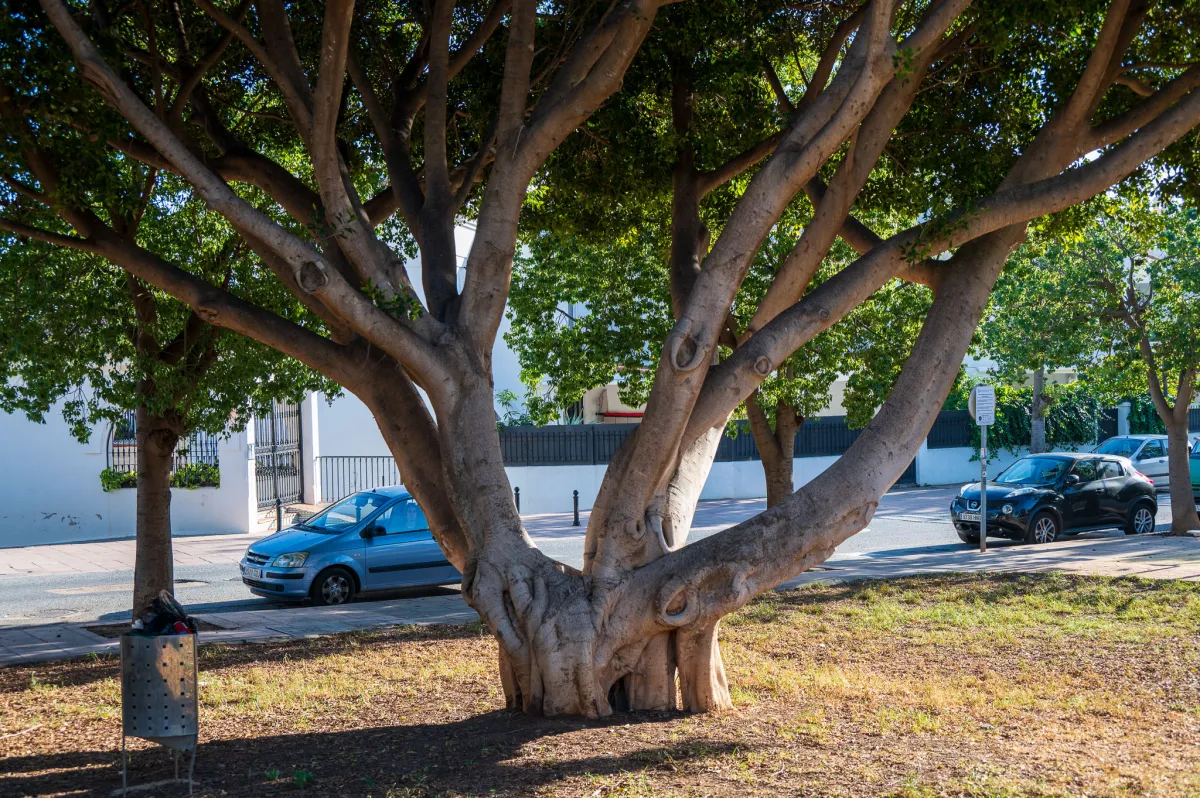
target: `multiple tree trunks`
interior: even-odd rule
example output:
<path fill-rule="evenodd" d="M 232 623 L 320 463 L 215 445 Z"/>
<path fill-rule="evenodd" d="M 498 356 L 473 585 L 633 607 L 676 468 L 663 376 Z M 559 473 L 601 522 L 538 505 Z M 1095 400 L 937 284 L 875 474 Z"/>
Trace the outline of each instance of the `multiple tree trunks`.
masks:
<path fill-rule="evenodd" d="M 1126 112 L 1094 126 L 1095 111 L 1122 73 L 1122 57 L 1141 28 L 1147 8 L 1113 0 L 1073 91 L 1053 91 L 1057 109 L 993 191 L 971 205 L 882 239 L 848 214 L 931 65 L 969 45 L 973 24 L 954 25 L 969 8 L 967 0 L 935 2 L 898 37 L 892 33 L 896 3 L 874 0 L 839 25 L 801 102 L 779 98 L 783 128 L 748 164 L 765 159 L 740 192 L 713 243 L 696 211 L 705 190 L 683 151 L 679 160 L 671 293 L 676 322 L 663 347 L 643 422 L 612 459 L 589 520 L 582 572 L 553 561 L 533 545 L 513 504 L 495 427 L 490 357 L 505 306 L 527 186 L 555 148 L 615 91 L 660 10 L 656 0 L 626 0 L 611 6 L 535 75 L 538 5 L 530 0 L 497 1 L 459 52 L 450 52 L 453 4 L 440 0 L 430 10 L 421 42 L 399 77 L 377 91 L 382 68 L 366 71 L 352 45 L 353 4 L 327 6 L 318 50 L 301 57 L 279 0 L 255 1 L 266 44 L 217 9 L 200 5 L 258 64 L 233 63 L 268 74 L 284 100 L 297 145 L 307 150 L 318 192 L 229 131 L 204 98 L 217 75 L 188 86 L 194 126 L 138 94 L 107 61 L 62 0 L 39 0 L 55 28 L 72 50 L 81 75 L 128 123 L 147 159 L 175 172 L 250 243 L 284 284 L 327 322 L 332 335 L 318 334 L 124 240 L 116 244 L 99 218 L 66 214 L 76 237 L 0 222 L 24 235 L 104 254 L 136 277 L 189 303 L 200 318 L 274 346 L 347 386 L 371 407 L 408 486 L 421 503 L 446 554 L 464 573 L 463 592 L 499 641 L 499 671 L 509 705 L 533 713 L 602 716 L 614 710 L 672 707 L 704 712 L 732 706 L 718 642 L 720 619 L 823 559 L 869 522 L 881 497 L 917 453 L 956 377 L 997 275 L 1032 220 L 1106 191 L 1200 123 L 1200 74 L 1175 78 Z M 782 362 L 897 277 L 929 283 L 936 297 L 890 397 L 841 459 L 798 492 L 778 481 L 772 507 L 759 516 L 685 547 L 695 505 L 727 419 Z M 450 80 L 497 29 L 507 10 L 507 40 L 495 112 L 474 154 L 452 168 L 446 155 Z M 800 191 L 812 191 L 817 212 L 747 330 L 729 331 L 729 313 L 762 242 Z M 372 199 L 358 197 L 350 151 L 358 143 L 337 139 L 345 91 L 356 91 L 387 161 L 388 188 Z M 421 306 L 399 258 L 372 228 L 397 211 L 422 248 L 425 307 Z M 473 195 L 478 203 L 477 230 L 459 291 L 451 232 L 459 208 Z M 246 202 L 226 181 L 251 181 L 296 218 L 290 229 Z M 814 269 L 840 235 L 863 255 L 816 287 Z M 336 235 L 309 238 L 293 234 L 313 216 L 343 222 Z M 423 164 L 412 156 L 413 119 L 423 110 Z M 815 185 L 823 167 L 842 157 L 826 191 Z M 776 441 L 782 463 L 791 439 L 777 415 Z M 747 168 L 743 159 L 719 174 L 727 180 Z M 302 64 L 320 62 L 315 86 Z M 686 124 L 686 96 L 673 109 Z M 227 157 L 245 156 L 236 175 Z M 1121 141 L 1090 161 L 1082 156 Z"/>

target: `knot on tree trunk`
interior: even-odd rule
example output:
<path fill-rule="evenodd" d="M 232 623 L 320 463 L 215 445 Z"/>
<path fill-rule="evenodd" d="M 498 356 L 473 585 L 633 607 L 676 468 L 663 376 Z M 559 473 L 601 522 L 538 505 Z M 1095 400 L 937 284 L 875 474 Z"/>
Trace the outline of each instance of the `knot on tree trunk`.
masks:
<path fill-rule="evenodd" d="M 305 261 L 297 271 L 297 282 L 301 289 L 308 293 L 317 293 L 328 284 L 329 279 L 323 268 L 314 261 Z"/>
<path fill-rule="evenodd" d="M 700 334 L 692 336 L 692 323 L 690 319 L 685 318 L 678 329 L 672 333 L 668 341 L 668 360 L 674 370 L 680 373 L 687 373 L 695 370 L 703 364 L 707 357 L 708 347 L 699 344 Z"/>

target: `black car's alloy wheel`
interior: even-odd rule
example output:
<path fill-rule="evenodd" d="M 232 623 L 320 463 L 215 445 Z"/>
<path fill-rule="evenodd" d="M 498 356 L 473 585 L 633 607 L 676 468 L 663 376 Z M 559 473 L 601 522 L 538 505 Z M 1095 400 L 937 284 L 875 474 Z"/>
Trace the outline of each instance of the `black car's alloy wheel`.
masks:
<path fill-rule="evenodd" d="M 348 603 L 354 595 L 354 583 L 353 576 L 343 568 L 336 568 L 319 575 L 313 584 L 311 591 L 311 597 L 314 603 L 320 606 L 332 606 Z"/>
<path fill-rule="evenodd" d="M 1135 534 L 1139 535 L 1153 532 L 1155 528 L 1155 514 L 1148 504 L 1138 504 L 1133 508 L 1126 526 L 1126 533 L 1131 535 Z"/>
<path fill-rule="evenodd" d="M 1058 536 L 1059 531 L 1057 520 L 1049 513 L 1044 512 L 1037 515 L 1031 520 L 1027 535 L 1027 542 L 1034 544 L 1044 544 L 1053 542 Z"/>

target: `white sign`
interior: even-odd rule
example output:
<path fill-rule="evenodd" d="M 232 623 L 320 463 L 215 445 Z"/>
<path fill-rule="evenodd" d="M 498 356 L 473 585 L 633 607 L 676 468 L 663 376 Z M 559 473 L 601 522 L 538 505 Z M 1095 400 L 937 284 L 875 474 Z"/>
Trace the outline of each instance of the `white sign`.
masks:
<path fill-rule="evenodd" d="M 987 385 L 977 385 L 971 392 L 969 402 L 969 408 L 977 424 L 981 426 L 989 426 L 994 424 L 995 418 L 995 390 L 993 386 Z"/>

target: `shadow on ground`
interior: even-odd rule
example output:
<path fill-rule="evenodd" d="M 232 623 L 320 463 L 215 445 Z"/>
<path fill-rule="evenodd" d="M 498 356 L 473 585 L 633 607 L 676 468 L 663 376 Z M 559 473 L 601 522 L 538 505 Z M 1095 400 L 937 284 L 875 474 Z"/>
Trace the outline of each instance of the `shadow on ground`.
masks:
<path fill-rule="evenodd" d="M 414 642 L 471 638 L 487 633 L 481 621 L 471 623 L 421 626 L 400 626 L 327 635 L 314 638 L 287 640 L 268 643 L 205 643 L 203 632 L 199 637 L 199 668 L 204 670 L 267 662 L 299 662 L 326 656 L 352 653 L 364 646 L 379 643 Z M 0 694 L 28 690 L 31 678 L 58 686 L 82 686 L 106 679 L 120 680 L 119 653 L 90 656 L 85 668 L 79 659 L 11 667 L 0 671 Z M 8 795 L 0 789 L 0 796 Z"/>
<path fill-rule="evenodd" d="M 585 752 L 566 761 L 538 758 L 536 762 L 522 761 L 522 745 L 588 728 L 598 729 L 665 723 L 680 717 L 677 713 L 647 713 L 616 715 L 603 721 L 536 718 L 506 711 L 494 711 L 454 723 L 402 725 L 329 733 L 294 734 L 201 742 L 196 759 L 197 796 L 250 796 L 300 794 L 296 774 L 312 774 L 302 794 L 328 796 L 386 795 L 418 796 L 442 794 L 525 796 L 565 778 L 588 776 L 602 778 L 631 771 L 727 754 L 735 747 L 732 743 L 695 739 L 674 744 L 612 751 Z M 120 787 L 120 751 L 97 750 L 4 759 L 0 795 L 107 795 Z M 129 771 L 130 786 L 168 779 L 172 774 L 171 756 L 164 748 L 134 752 Z M 186 784 L 176 788 L 154 791 L 159 796 L 186 795 Z"/>

